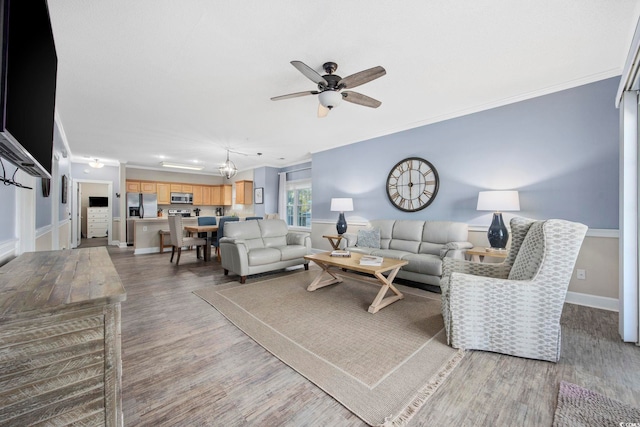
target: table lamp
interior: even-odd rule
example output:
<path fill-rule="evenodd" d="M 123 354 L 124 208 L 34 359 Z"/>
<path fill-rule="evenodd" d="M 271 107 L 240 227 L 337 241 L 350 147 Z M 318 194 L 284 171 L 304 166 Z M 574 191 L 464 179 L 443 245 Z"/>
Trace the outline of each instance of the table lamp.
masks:
<path fill-rule="evenodd" d="M 353 203 L 352 198 L 331 198 L 331 211 L 335 211 L 340 212 L 336 226 L 338 235 L 341 235 L 345 233 L 347 229 L 347 224 L 344 215 L 344 211 L 353 211 Z"/>
<path fill-rule="evenodd" d="M 482 211 L 494 211 L 492 221 L 487 234 L 491 248 L 496 249 L 504 250 L 508 241 L 509 236 L 508 231 L 503 221 L 502 215 L 502 211 L 520 211 L 518 191 L 480 191 L 478 197 L 477 210 Z"/>

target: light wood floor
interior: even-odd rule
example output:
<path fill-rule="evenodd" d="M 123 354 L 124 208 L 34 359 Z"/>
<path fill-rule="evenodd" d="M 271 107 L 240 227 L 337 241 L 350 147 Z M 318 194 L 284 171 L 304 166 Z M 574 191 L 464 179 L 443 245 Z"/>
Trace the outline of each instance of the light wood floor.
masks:
<path fill-rule="evenodd" d="M 274 357 L 239 330 L 208 304 L 192 293 L 196 289 L 236 280 L 236 276 L 224 276 L 217 260 L 206 263 L 196 259 L 195 251 L 183 251 L 180 267 L 169 263 L 170 253 L 133 256 L 133 250 L 110 247 L 109 251 L 127 291 L 127 300 L 122 305 L 123 404 L 125 426 L 245 426 L 361 426 L 365 424 L 321 390 Z M 551 426 L 560 380 L 566 380 L 636 406 L 640 406 L 640 348 L 620 342 L 617 332 L 617 313 L 567 304 L 563 316 L 563 353 L 559 364 L 524 359 L 483 352 L 469 352 L 458 367 L 411 422 L 410 426 Z M 262 280 L 249 275 L 248 281 Z"/>

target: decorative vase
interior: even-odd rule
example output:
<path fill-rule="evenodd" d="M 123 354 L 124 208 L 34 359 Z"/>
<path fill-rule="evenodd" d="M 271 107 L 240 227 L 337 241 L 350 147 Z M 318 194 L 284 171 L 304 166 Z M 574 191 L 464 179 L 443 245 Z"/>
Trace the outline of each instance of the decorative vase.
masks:
<path fill-rule="evenodd" d="M 487 236 L 490 244 L 492 248 L 501 249 L 505 249 L 508 241 L 509 236 L 508 231 L 503 221 L 502 214 L 501 212 L 494 212 L 492 222 L 488 230 Z"/>
<path fill-rule="evenodd" d="M 345 233 L 347 229 L 347 225 L 344 214 L 345 213 L 341 212 L 340 211 L 338 220 L 336 226 L 338 235 L 341 235 Z"/>

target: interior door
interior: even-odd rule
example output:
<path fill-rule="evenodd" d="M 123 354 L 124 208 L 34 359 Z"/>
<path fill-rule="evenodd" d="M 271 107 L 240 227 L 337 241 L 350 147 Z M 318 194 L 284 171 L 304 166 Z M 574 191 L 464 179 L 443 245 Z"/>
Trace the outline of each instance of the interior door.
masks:
<path fill-rule="evenodd" d="M 76 241 L 75 243 L 77 248 L 81 243 L 81 228 L 82 220 L 81 222 L 82 202 L 82 185 L 81 183 L 77 186 L 76 203 Z"/>

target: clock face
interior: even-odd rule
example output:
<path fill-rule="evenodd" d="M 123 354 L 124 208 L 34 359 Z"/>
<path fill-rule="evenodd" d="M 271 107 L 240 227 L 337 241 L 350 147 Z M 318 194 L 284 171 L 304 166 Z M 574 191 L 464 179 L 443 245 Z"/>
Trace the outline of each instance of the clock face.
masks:
<path fill-rule="evenodd" d="M 436 196 L 439 188 L 439 179 L 437 171 L 433 165 L 428 161 L 424 159 L 416 157 L 410 157 L 399 162 L 390 170 L 387 180 L 387 194 L 392 204 L 399 209 L 403 211 L 412 212 L 418 211 L 429 206 Z"/>

